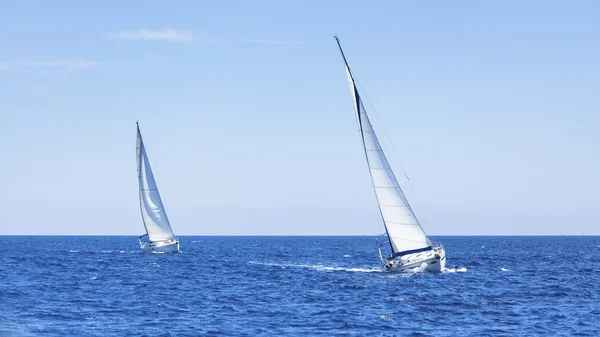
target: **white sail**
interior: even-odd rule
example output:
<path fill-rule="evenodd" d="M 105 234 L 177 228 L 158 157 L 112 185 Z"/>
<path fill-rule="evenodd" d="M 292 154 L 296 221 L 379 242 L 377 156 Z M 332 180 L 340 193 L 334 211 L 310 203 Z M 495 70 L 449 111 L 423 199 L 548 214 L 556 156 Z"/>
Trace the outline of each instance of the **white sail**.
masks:
<path fill-rule="evenodd" d="M 430 241 L 424 232 L 413 212 L 387 160 L 372 126 L 357 89 L 355 81 L 340 44 L 339 46 L 345 61 L 346 69 L 359 121 L 366 158 L 379 207 L 394 256 L 400 256 L 432 249 Z"/>
<path fill-rule="evenodd" d="M 162 202 L 160 196 L 148 159 L 140 131 L 139 126 L 137 127 L 137 163 L 139 183 L 140 203 L 142 218 L 150 241 L 161 241 L 175 238 Z"/>

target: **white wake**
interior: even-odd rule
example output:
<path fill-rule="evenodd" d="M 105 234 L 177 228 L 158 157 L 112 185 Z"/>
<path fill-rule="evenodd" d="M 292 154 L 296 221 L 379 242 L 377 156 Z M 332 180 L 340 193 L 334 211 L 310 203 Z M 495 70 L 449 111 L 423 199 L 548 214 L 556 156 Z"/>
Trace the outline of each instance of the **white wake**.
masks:
<path fill-rule="evenodd" d="M 442 273 L 452 273 L 463 272 L 467 272 L 467 268 L 465 267 L 461 267 L 463 268 L 444 268 L 442 269 Z"/>
<path fill-rule="evenodd" d="M 341 267 L 337 267 L 321 265 L 303 264 L 275 263 L 251 261 L 248 261 L 248 264 L 278 267 L 283 269 L 290 268 L 299 268 L 329 272 L 340 271 L 351 272 L 374 273 L 388 272 L 382 268 L 363 268 Z M 412 273 L 426 273 L 427 264 L 423 263 L 422 265 L 414 268 L 398 272 L 401 274 Z M 460 273 L 467 272 L 467 268 L 463 267 L 461 268 L 446 268 L 442 269 L 441 273 Z"/>
<path fill-rule="evenodd" d="M 268 266 L 272 266 L 279 267 L 283 269 L 288 268 L 301 268 L 314 270 L 321 271 L 331 272 L 336 271 L 357 272 L 370 273 L 383 272 L 382 268 L 360 268 L 340 267 L 326 266 L 322 265 L 300 264 L 291 264 L 271 263 L 251 261 L 248 261 L 249 264 Z"/>

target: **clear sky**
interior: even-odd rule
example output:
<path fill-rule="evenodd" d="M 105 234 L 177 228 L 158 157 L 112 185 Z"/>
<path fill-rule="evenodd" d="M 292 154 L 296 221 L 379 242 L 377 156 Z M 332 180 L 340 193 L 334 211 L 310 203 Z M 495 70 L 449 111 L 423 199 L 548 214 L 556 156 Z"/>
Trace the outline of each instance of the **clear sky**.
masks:
<path fill-rule="evenodd" d="M 600 1 L 386 1 L 376 2 L 354 1 L 1 1 L 0 6 L 0 234 L 142 234 L 136 175 L 135 123 L 138 119 L 161 194 L 176 235 L 350 235 L 375 234 L 383 231 L 362 149 L 344 69 L 333 35 L 340 36 L 353 71 L 382 121 L 411 181 L 404 186 L 428 234 L 600 234 L 600 163 L 598 147 L 600 140 Z M 383 143 L 398 176 L 403 175 L 393 150 Z M 371 106 L 367 105 L 382 140 L 386 138 Z"/>

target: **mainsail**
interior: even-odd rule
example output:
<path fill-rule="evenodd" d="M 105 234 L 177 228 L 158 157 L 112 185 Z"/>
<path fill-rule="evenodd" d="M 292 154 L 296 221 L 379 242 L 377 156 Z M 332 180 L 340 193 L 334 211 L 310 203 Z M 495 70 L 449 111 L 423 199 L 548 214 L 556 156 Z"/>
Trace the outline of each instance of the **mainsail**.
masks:
<path fill-rule="evenodd" d="M 142 218 L 150 241 L 161 241 L 175 238 L 174 234 L 171 228 L 167 215 L 163 206 L 147 155 L 138 124 L 137 129 L 137 164 L 139 183 L 140 203 Z"/>
<path fill-rule="evenodd" d="M 430 241 L 424 232 L 418 220 L 414 214 L 387 160 L 378 140 L 358 92 L 354 78 L 344 54 L 339 39 L 335 37 L 343 57 L 354 102 L 359 122 L 365 154 L 380 211 L 392 250 L 393 256 L 400 256 L 432 249 Z"/>

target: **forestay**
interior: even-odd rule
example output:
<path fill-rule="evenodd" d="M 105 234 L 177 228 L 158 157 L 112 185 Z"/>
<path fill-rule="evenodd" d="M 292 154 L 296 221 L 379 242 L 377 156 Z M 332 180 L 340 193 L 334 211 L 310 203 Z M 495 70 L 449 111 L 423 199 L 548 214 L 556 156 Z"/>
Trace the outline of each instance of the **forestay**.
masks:
<path fill-rule="evenodd" d="M 347 62 L 339 41 L 336 38 L 344 59 L 350 86 L 360 126 L 366 158 L 379 207 L 394 256 L 400 256 L 431 249 L 431 243 L 424 232 L 413 212 L 398 182 L 394 175 L 378 140 L 361 99 L 352 73 Z"/>
<path fill-rule="evenodd" d="M 150 241 L 160 241 L 172 239 L 175 237 L 170 225 L 167 215 L 163 206 L 157 186 L 148 159 L 140 131 L 139 126 L 137 128 L 137 163 L 139 183 L 140 203 L 142 218 Z"/>

